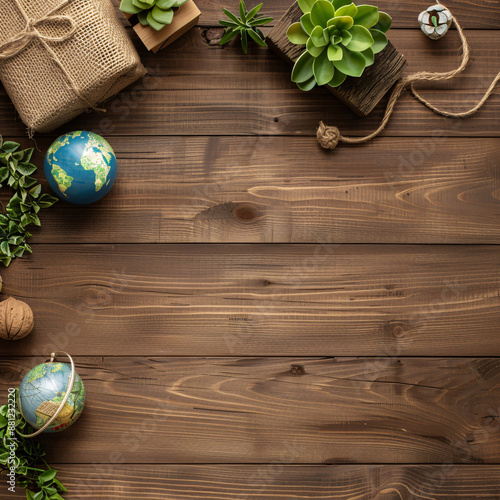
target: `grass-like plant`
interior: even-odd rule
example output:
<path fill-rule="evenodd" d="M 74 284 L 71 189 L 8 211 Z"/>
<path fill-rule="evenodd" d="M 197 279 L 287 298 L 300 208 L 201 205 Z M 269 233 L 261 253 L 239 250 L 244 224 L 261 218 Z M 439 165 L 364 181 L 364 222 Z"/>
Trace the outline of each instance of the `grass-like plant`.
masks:
<path fill-rule="evenodd" d="M 389 29 L 392 22 L 390 15 L 379 11 L 378 7 L 369 5 L 356 5 L 349 0 L 298 0 L 298 4 L 303 13 L 299 22 L 291 25 L 287 31 L 288 38 L 293 44 L 305 45 L 306 49 L 296 61 L 292 73 L 292 81 L 296 83 L 301 90 L 308 91 L 318 85 L 328 85 L 336 87 L 343 83 L 347 76 L 360 77 L 367 66 L 373 64 L 375 55 L 383 50 L 389 44 L 385 34 Z"/>
<path fill-rule="evenodd" d="M 226 9 L 222 9 L 228 18 L 228 20 L 220 20 L 219 23 L 227 28 L 223 37 L 220 41 L 220 46 L 225 44 L 238 35 L 241 35 L 241 43 L 244 54 L 248 54 L 248 39 L 250 38 L 259 45 L 263 47 L 267 47 L 264 35 L 259 27 L 274 21 L 272 17 L 265 17 L 256 15 L 264 5 L 262 3 L 247 11 L 244 0 L 241 0 L 239 7 L 240 18 Z"/>
<path fill-rule="evenodd" d="M 137 15 L 139 21 L 142 25 L 150 27 L 158 31 L 171 23 L 175 13 L 175 9 L 182 6 L 188 0 L 122 0 L 120 6 L 120 10 L 128 14 Z"/>

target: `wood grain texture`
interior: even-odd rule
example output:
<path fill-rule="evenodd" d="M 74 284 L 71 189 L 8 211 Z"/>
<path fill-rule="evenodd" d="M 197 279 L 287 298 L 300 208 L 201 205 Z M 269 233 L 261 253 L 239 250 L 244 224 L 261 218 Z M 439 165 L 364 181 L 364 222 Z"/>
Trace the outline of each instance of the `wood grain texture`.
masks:
<path fill-rule="evenodd" d="M 293 498 L 324 500 L 417 500 L 439 499 L 450 500 L 497 499 L 500 488 L 500 466 L 439 465 L 435 466 L 373 466 L 351 465 L 329 466 L 304 466 L 288 465 L 285 456 L 282 460 L 260 465 L 129 465 L 110 462 L 100 465 L 82 465 L 54 464 L 60 472 L 58 473 L 70 490 L 66 500 L 88 499 L 97 500 L 134 499 L 161 500 L 204 500 L 208 499 L 227 500 L 289 500 Z M 0 500 L 10 500 L 24 497 L 20 495 L 6 494 L 0 490 Z"/>
<path fill-rule="evenodd" d="M 63 433 L 42 437 L 41 441 L 47 445 L 49 462 L 78 463 L 108 462 L 112 453 L 126 463 L 266 463 L 287 457 L 289 464 L 322 463 L 326 464 L 349 463 L 500 463 L 500 359 L 360 358 L 238 358 L 86 357 L 76 359 L 77 370 L 84 382 L 87 394 L 85 411 L 75 425 Z M 24 357 L 1 361 L 1 393 L 19 382 L 29 369 L 43 360 Z"/>
<path fill-rule="evenodd" d="M 12 355 L 46 355 L 55 350 L 68 350 L 75 355 L 240 355 L 347 355 L 498 356 L 500 352 L 500 332 L 498 328 L 500 308 L 500 253 L 495 246 L 446 246 L 334 245 L 313 244 L 305 245 L 37 245 L 32 258 L 21 260 L 2 273 L 5 294 L 26 300 L 34 310 L 36 331 L 22 341 L 0 346 Z"/>
<path fill-rule="evenodd" d="M 500 139 L 454 139 L 442 137 L 437 130 L 435 137 L 426 139 L 380 139 L 366 146 L 338 148 L 334 155 L 323 152 L 312 138 L 256 137 L 197 137 L 109 138 L 118 158 L 119 174 L 113 190 L 102 202 L 85 208 L 72 206 L 62 202 L 41 214 L 43 228 L 34 231 L 34 243 L 175 243 L 184 242 L 309 243 L 500 243 L 500 169 L 497 162 Z M 44 138 L 37 141 L 39 147 L 45 152 L 53 138 Z M 43 164 L 43 156 L 37 153 L 35 164 Z M 1 202 L 8 202 L 7 192 Z M 27 148 L 30 142 L 21 138 Z"/>
<path fill-rule="evenodd" d="M 384 109 L 383 102 L 366 118 L 359 118 L 323 88 L 303 93 L 290 80 L 290 67 L 269 50 L 252 47 L 250 55 L 244 56 L 236 42 L 229 47 L 210 46 L 202 40 L 200 30 L 196 28 L 157 55 L 147 54 L 143 48 L 140 55 L 152 74 L 130 88 L 107 104 L 108 111 L 104 114 L 91 113 L 80 116 L 54 134 L 82 128 L 93 130 L 107 137 L 115 135 L 137 136 L 196 135 L 294 135 L 314 136 L 320 119 L 339 126 L 344 134 L 360 135 L 372 132 L 379 125 Z M 476 116 L 461 121 L 439 117 L 424 107 L 407 93 L 401 98 L 384 136 L 430 136 L 437 129 L 447 136 L 499 137 L 500 131 L 497 125 L 500 101 L 495 94 Z M 436 105 L 458 111 L 477 102 L 491 82 L 500 66 L 500 32 L 481 31 L 469 34 L 474 60 L 464 75 L 445 84 L 433 84 L 423 94 Z M 459 42 L 454 32 L 437 42 L 430 41 L 419 30 L 395 30 L 390 39 L 409 62 L 408 72 L 423 69 L 447 70 L 457 67 Z M 26 134 L 8 97 L 3 92 L 0 96 L 0 129 L 9 131 L 10 136 Z"/>
<path fill-rule="evenodd" d="M 447 0 L 446 4 L 458 18 L 462 26 L 467 29 L 500 29 L 500 6 L 496 1 L 486 0 Z M 418 28 L 417 18 L 419 13 L 427 8 L 433 2 L 428 0 L 379 0 L 371 2 L 393 17 L 393 28 Z M 202 16 L 200 20 L 200 26 L 217 26 L 219 20 L 224 18 L 222 11 L 223 6 L 237 14 L 239 0 L 203 0 L 198 2 L 202 12 Z M 262 13 L 273 16 L 277 21 L 292 4 L 292 0 L 273 0 L 264 3 Z M 249 9 L 258 4 L 261 0 L 247 0 L 246 4 Z M 120 0 L 112 0 L 113 4 L 118 7 Z"/>
<path fill-rule="evenodd" d="M 360 78 L 353 78 L 349 77 L 339 86 L 335 88 L 325 85 L 324 89 L 328 90 L 358 115 L 363 117 L 369 114 L 380 101 L 401 77 L 406 64 L 404 56 L 397 51 L 390 41 L 388 46 L 381 52 L 375 56 L 375 61 L 371 66 L 367 67 Z M 279 56 L 292 66 L 305 49 L 304 45 L 295 45 L 289 41 L 286 33 L 291 24 L 299 22 L 302 15 L 302 11 L 297 3 L 293 3 L 280 20 L 276 24 L 266 38 L 267 45 Z"/>

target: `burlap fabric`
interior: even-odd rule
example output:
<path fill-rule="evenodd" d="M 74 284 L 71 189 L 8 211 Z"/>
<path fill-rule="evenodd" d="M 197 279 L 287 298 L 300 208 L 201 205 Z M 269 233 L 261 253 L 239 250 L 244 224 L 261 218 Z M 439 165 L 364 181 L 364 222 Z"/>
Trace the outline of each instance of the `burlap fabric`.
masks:
<path fill-rule="evenodd" d="M 134 47 L 117 17 L 110 0 L 0 0 L 0 79 L 23 121 L 30 131 L 49 132 L 90 108 L 95 108 L 101 103 L 132 83 L 146 72 Z"/>

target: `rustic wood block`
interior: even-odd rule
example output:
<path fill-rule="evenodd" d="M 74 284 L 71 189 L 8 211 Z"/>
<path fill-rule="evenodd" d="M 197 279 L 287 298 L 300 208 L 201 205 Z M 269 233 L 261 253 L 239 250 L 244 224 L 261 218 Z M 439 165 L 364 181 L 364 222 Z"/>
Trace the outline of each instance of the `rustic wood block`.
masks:
<path fill-rule="evenodd" d="M 398 52 L 394 46 L 389 42 L 388 46 L 381 52 L 375 56 L 375 63 L 367 68 L 360 78 L 348 77 L 343 84 L 335 88 L 325 85 L 326 88 L 342 101 L 359 116 L 367 116 L 400 77 L 406 65 L 405 57 Z M 292 23 L 299 22 L 302 13 L 297 3 L 295 1 L 267 37 L 267 44 L 281 57 L 292 65 L 306 48 L 291 43 L 286 36 L 286 31 Z"/>
<path fill-rule="evenodd" d="M 161 30 L 157 31 L 148 26 L 144 26 L 138 22 L 132 27 L 147 48 L 155 53 L 169 45 L 197 24 L 199 18 L 201 13 L 193 0 L 188 0 L 175 14 L 172 23 Z M 128 19 L 136 19 L 136 16 L 125 14 Z"/>

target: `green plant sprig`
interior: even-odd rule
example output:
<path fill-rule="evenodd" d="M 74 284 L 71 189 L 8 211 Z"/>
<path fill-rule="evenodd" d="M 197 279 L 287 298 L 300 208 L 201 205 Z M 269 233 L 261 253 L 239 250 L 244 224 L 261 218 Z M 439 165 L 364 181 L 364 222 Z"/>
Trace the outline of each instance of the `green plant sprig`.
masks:
<path fill-rule="evenodd" d="M 26 490 L 26 500 L 64 500 L 60 494 L 68 491 L 56 477 L 57 471 L 49 466 L 43 458 L 46 454 L 39 442 L 19 436 L 9 425 L 9 421 L 14 417 L 16 429 L 25 435 L 34 432 L 31 426 L 25 421 L 16 405 L 15 412 L 6 405 L 2 405 L 0 409 L 0 476 L 4 475 L 10 471 L 11 465 L 10 459 L 11 453 L 11 445 L 14 444 L 15 456 L 15 472 L 18 486 Z M 16 402 L 18 395 L 16 389 Z"/>
<path fill-rule="evenodd" d="M 389 42 L 385 34 L 390 28 L 392 21 L 389 15 L 379 11 L 377 7 L 369 5 L 356 5 L 349 0 L 296 0 L 303 13 L 299 22 L 292 24 L 286 32 L 291 43 L 298 45 L 305 45 L 305 50 L 295 62 L 291 78 L 301 90 L 308 91 L 318 85 L 327 85 L 334 87 L 341 85 L 348 76 L 361 77 L 365 68 L 373 64 L 375 55 L 383 50 Z"/>
<path fill-rule="evenodd" d="M 23 256 L 25 252 L 31 253 L 32 251 L 27 241 L 31 235 L 26 228 L 31 224 L 38 226 L 42 225 L 38 215 L 41 208 L 48 208 L 59 200 L 48 194 L 41 194 L 41 186 L 35 178 L 30 176 L 36 172 L 37 167 L 30 162 L 34 149 L 19 150 L 20 144 L 9 141 L 4 142 L 0 135 L 0 188 L 6 185 L 16 191 L 5 208 L 5 213 L 0 213 L 0 261 L 7 267 L 14 258 Z"/>
<path fill-rule="evenodd" d="M 229 20 L 220 20 L 219 23 L 227 28 L 225 33 L 219 44 L 223 46 L 239 34 L 241 37 L 241 43 L 244 54 L 248 54 L 248 39 L 251 38 L 254 42 L 263 47 L 267 47 L 265 40 L 265 36 L 259 28 L 273 21 L 273 17 L 262 17 L 257 15 L 264 3 L 262 3 L 247 11 L 244 0 L 241 0 L 239 7 L 240 18 L 223 7 L 223 10 Z"/>
<path fill-rule="evenodd" d="M 177 9 L 189 0 L 122 0 L 119 7 L 121 11 L 133 15 L 137 15 L 139 22 L 144 26 L 149 26 L 155 30 L 159 31 L 171 23 Z"/>

